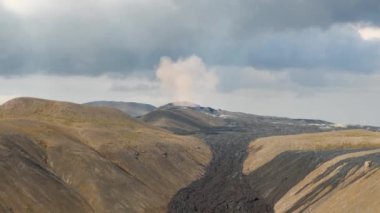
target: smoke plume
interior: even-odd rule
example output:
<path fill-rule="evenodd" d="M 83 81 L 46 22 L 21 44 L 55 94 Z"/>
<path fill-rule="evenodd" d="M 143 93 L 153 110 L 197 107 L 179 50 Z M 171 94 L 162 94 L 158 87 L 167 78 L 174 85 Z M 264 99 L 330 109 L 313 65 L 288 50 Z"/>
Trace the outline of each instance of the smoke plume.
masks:
<path fill-rule="evenodd" d="M 202 102 L 207 95 L 215 91 L 218 82 L 218 78 L 214 71 L 207 68 L 202 59 L 196 56 L 192 56 L 187 58 L 181 58 L 176 61 L 172 61 L 172 59 L 167 57 L 162 57 L 156 72 L 156 75 L 160 82 L 160 88 L 164 95 L 168 95 L 175 101 L 190 101 L 199 103 Z"/>

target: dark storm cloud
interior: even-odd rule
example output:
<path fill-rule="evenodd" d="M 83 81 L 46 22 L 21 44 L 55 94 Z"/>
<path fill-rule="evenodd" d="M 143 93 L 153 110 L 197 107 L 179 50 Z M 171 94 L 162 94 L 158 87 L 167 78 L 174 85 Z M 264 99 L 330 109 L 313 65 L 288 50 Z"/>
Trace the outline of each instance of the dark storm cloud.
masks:
<path fill-rule="evenodd" d="M 42 10 L 26 15 L 0 7 L 0 75 L 10 75 L 40 72 L 68 75 L 74 74 L 95 75 L 107 72 L 112 72 L 125 74 L 153 68 L 162 56 L 168 56 L 174 58 L 196 54 L 203 58 L 208 65 L 251 66 L 275 70 L 290 68 L 303 69 L 324 69 L 365 72 L 376 71 L 379 67 L 379 42 L 362 40 L 356 31 L 346 25 L 347 23 L 366 22 L 380 26 L 380 2 L 373 0 L 285 0 L 281 1 L 267 0 L 215 0 L 203 1 L 197 0 L 123 1 L 119 0 L 107 1 L 68 1 L 56 1 L 55 5 L 49 1 L 49 11 Z"/>
<path fill-rule="evenodd" d="M 244 12 L 240 13 L 242 18 L 241 18 L 248 28 L 254 23 L 255 25 L 269 28 L 278 29 L 303 28 L 313 26 L 327 27 L 332 24 L 341 23 L 363 21 L 368 22 L 372 22 L 376 24 L 380 23 L 380 16 L 378 12 L 380 8 L 380 2 L 375 0 L 302 0 L 285 0 L 281 1 L 271 0 L 259 0 L 253 1 L 245 0 L 243 6 Z"/>

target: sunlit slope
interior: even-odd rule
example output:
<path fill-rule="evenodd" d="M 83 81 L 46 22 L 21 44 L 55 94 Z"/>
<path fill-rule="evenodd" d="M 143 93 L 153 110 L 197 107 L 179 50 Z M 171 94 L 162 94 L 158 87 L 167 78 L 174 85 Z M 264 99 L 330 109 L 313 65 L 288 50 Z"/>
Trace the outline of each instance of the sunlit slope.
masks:
<path fill-rule="evenodd" d="M 115 109 L 85 106 L 70 103 L 28 98 L 19 98 L 11 101 L 0 107 L 0 156 L 2 161 L 0 182 L 0 187 L 4 193 L 0 193 L 0 209 L 17 209 L 21 211 L 29 209 L 33 212 L 47 212 L 53 209 L 62 209 L 63 212 L 164 212 L 170 199 L 177 191 L 202 175 L 205 167 L 211 158 L 211 154 L 207 146 L 197 139 L 190 137 L 177 136 L 165 131 L 142 123 Z M 13 194 L 19 199 L 12 199 L 6 194 Z M 68 210 L 58 205 L 71 206 Z M 41 172 L 46 181 L 40 181 Z M 6 172 L 11 168 L 13 172 Z M 24 183 L 29 180 L 29 184 Z M 22 164 L 26 166 L 17 166 Z"/>
<path fill-rule="evenodd" d="M 380 133 L 361 130 L 350 130 L 325 133 L 307 134 L 263 138 L 252 142 L 249 146 L 249 153 L 243 167 L 243 172 L 248 176 L 251 186 L 258 190 L 268 202 L 273 205 L 275 212 L 376 212 L 380 207 L 380 203 L 377 198 L 380 194 Z"/>

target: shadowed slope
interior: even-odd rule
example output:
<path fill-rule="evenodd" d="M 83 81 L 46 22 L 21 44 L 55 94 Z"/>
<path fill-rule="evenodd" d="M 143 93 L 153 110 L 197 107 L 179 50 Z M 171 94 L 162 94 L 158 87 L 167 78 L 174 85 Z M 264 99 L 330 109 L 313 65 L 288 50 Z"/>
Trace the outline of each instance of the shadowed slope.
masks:
<path fill-rule="evenodd" d="M 377 179 L 371 178 L 379 176 L 380 151 L 380 133 L 358 130 L 324 133 L 262 138 L 249 144 L 249 154 L 244 164 L 243 170 L 247 177 L 251 187 L 259 191 L 268 203 L 274 206 L 275 212 L 321 212 L 372 212 L 380 207 L 380 203 L 372 198 L 379 196 L 380 190 Z M 367 189 L 358 196 L 360 187 Z"/>

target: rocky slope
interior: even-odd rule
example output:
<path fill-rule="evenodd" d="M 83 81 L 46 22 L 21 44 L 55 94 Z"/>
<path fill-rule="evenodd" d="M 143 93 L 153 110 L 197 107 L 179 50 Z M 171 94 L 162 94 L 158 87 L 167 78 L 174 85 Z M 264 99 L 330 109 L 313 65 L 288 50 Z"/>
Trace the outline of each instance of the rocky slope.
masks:
<path fill-rule="evenodd" d="M 340 157 L 344 159 L 342 164 L 348 163 L 344 171 L 363 166 L 368 156 L 374 157 L 370 164 L 375 162 L 379 138 L 377 134 L 363 130 L 379 130 L 374 127 L 337 125 L 329 122 L 317 120 L 281 118 L 275 117 L 261 116 L 230 112 L 195 105 L 181 106 L 174 104 L 169 104 L 145 115 L 143 120 L 157 126 L 182 134 L 193 134 L 202 139 L 210 146 L 213 152 L 213 158 L 204 177 L 178 192 L 169 204 L 169 212 L 280 212 L 309 211 L 316 207 L 308 203 L 318 201 L 319 191 L 330 189 L 328 184 L 312 186 L 310 182 L 303 183 L 302 180 L 309 175 L 325 180 L 328 173 L 323 170 L 318 170 L 312 173 L 317 166 Z M 303 133 L 324 132 L 330 132 L 334 131 L 335 136 L 328 133 L 319 133 L 314 139 L 324 136 L 326 140 L 315 143 L 312 139 L 306 139 L 300 147 L 301 143 L 282 143 L 286 136 L 278 137 L 278 142 L 261 142 L 260 138 L 277 135 L 298 135 Z M 344 198 L 339 202 L 328 201 L 325 205 L 329 207 L 320 207 L 324 213 L 332 204 L 337 208 L 345 203 Z M 355 180 L 355 177 L 366 178 L 362 175 L 356 173 L 345 185 L 350 185 L 350 180 Z M 350 138 L 350 134 L 362 134 L 363 138 Z M 352 155 L 361 155 L 353 161 L 346 157 Z M 370 210 L 377 209 L 375 201 Z M 295 141 L 294 136 L 288 136 L 290 141 Z M 347 205 L 346 212 L 354 207 Z M 347 132 L 342 130 L 363 129 L 359 131 L 354 130 Z M 362 201 L 356 208 L 366 204 Z M 337 195 L 330 199 L 339 200 Z M 303 190 L 299 196 L 296 190 Z M 338 182 L 343 179 L 331 179 Z M 282 149 L 290 149 L 282 153 Z M 367 183 L 367 187 L 374 183 Z M 338 184 L 333 182 L 332 187 Z M 347 174 L 343 172 L 338 174 Z"/>
<path fill-rule="evenodd" d="M 379 177 L 380 157 L 380 133 L 361 130 L 353 130 L 349 131 L 340 131 L 327 133 L 307 134 L 263 138 L 252 142 L 249 146 L 249 154 L 244 163 L 243 172 L 247 175 L 251 187 L 255 188 L 273 207 L 275 212 L 373 212 L 380 208 L 380 203 L 376 198 L 380 193 Z"/>
<path fill-rule="evenodd" d="M 198 139 L 187 136 L 178 136 L 157 128 L 142 123 L 115 109 L 79 105 L 70 103 L 28 98 L 19 98 L 8 102 L 0 107 L 0 160 L 0 212 L 164 212 L 171 197 L 181 188 L 201 177 L 211 157 L 211 153 L 207 146 Z"/>

